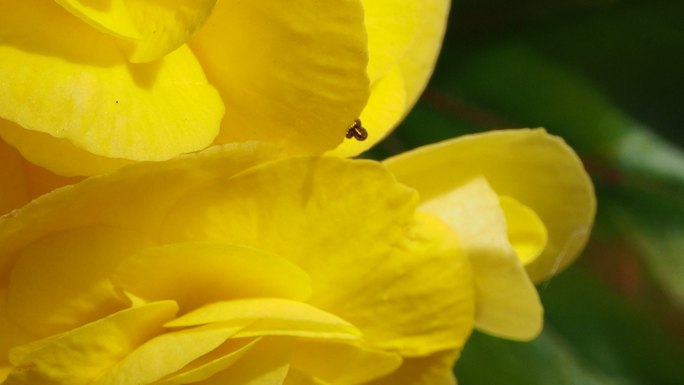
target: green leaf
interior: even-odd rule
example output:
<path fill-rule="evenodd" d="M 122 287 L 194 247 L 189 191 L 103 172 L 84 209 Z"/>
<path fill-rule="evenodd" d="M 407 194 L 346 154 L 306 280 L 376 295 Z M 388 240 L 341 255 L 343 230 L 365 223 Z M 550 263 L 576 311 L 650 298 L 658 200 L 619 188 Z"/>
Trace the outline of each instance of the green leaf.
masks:
<path fill-rule="evenodd" d="M 627 385 L 638 384 L 625 378 L 610 377 L 586 365 L 567 344 L 564 338 L 547 326 L 544 331 L 536 340 L 526 343 L 509 341 L 475 332 L 468 342 L 462 357 L 457 364 L 455 371 L 460 385 L 579 385 Z"/>
<path fill-rule="evenodd" d="M 604 164 L 616 167 L 628 177 L 640 181 L 662 181 L 677 188 L 684 188 L 684 152 L 666 142 L 627 114 L 622 112 L 585 79 L 560 65 L 552 62 L 523 43 L 507 43 L 473 55 L 447 86 L 454 93 L 461 93 L 470 101 L 494 110 L 508 120 L 523 126 L 545 126 L 550 132 L 559 134 L 581 153 L 594 157 Z"/>
<path fill-rule="evenodd" d="M 468 342 L 455 370 L 461 385 L 545 385 L 549 384 L 596 385 L 680 385 L 684 383 L 682 351 L 665 336 L 656 320 L 641 312 L 643 310 L 630 305 L 606 286 L 575 265 L 540 288 L 546 311 L 547 324 L 541 336 L 533 341 L 525 343 L 508 341 L 476 332 Z"/>
<path fill-rule="evenodd" d="M 630 189 L 615 189 L 612 194 L 612 199 L 606 202 L 604 210 L 611 218 L 614 224 L 623 234 L 622 239 L 626 240 L 629 245 L 637 250 L 656 284 L 666 293 L 671 301 L 678 306 L 680 310 L 684 310 L 684 197 L 669 197 L 661 194 Z"/>

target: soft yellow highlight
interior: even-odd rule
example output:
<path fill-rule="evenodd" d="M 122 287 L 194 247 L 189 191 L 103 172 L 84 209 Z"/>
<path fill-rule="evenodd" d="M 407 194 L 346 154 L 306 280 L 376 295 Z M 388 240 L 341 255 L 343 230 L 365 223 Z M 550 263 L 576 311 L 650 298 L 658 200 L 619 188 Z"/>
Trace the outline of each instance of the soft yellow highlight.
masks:
<path fill-rule="evenodd" d="M 528 340 L 537 336 L 541 331 L 543 323 L 543 310 L 535 288 L 526 273 L 507 237 L 507 225 L 505 217 L 495 193 L 483 178 L 477 178 L 440 196 L 434 197 L 421 204 L 420 209 L 438 216 L 457 231 L 474 269 L 476 280 L 476 312 L 475 323 L 478 328 L 491 334 L 519 340 Z"/>

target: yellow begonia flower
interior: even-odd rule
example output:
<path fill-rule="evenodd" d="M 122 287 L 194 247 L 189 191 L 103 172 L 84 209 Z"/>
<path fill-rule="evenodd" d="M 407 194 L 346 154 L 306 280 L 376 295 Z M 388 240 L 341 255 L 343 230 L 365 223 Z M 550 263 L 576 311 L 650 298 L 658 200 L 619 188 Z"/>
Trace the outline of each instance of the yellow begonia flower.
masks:
<path fill-rule="evenodd" d="M 475 312 L 473 271 L 453 229 L 436 216 L 415 211 L 419 198 L 414 190 L 401 184 L 378 162 L 327 157 L 284 157 L 277 147 L 256 142 L 220 146 L 164 162 L 139 163 L 53 191 L 0 218 L 0 372 L 6 384 L 134 385 L 153 384 L 397 384 L 416 385 L 453 384 L 452 366 L 473 327 Z"/>
<path fill-rule="evenodd" d="M 421 198 L 419 210 L 439 216 L 461 235 L 461 244 L 469 255 L 476 277 L 476 326 L 482 330 L 497 335 L 520 340 L 532 338 L 541 331 L 543 310 L 532 282 L 540 282 L 568 266 L 578 255 L 587 241 L 594 219 L 596 204 L 592 183 L 576 154 L 559 138 L 548 135 L 543 129 L 498 131 L 466 136 L 424 147 L 388 159 L 384 163 L 397 177 L 399 181 L 418 190 Z"/>
<path fill-rule="evenodd" d="M 350 155 L 365 150 L 385 135 L 411 107 L 432 71 L 446 21 L 449 2 L 444 0 L 407 1 L 403 0 L 295 0 L 284 5 L 278 1 L 227 1 L 205 0 L 186 1 L 114 0 L 105 2 L 78 0 L 25 0 L 0 3 L 0 137 L 30 161 L 64 176 L 92 175 L 110 171 L 132 161 L 169 159 L 179 154 L 200 150 L 211 144 L 251 140 L 267 141 L 281 146 L 290 154 L 319 154 L 342 145 L 339 154 Z M 364 143 L 344 139 L 347 129 L 360 116 L 371 135 Z"/>

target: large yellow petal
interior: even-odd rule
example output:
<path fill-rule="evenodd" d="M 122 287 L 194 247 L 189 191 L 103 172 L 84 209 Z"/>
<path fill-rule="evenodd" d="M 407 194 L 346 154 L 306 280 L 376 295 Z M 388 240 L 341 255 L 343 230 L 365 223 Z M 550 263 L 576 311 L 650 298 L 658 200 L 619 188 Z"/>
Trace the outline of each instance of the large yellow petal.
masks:
<path fill-rule="evenodd" d="M 471 270 L 452 237 L 451 230 L 437 220 L 425 217 L 413 219 L 415 196 L 413 192 L 396 183 L 393 176 L 376 163 L 368 161 L 353 161 L 334 158 L 290 158 L 256 167 L 234 177 L 203 186 L 190 193 L 173 208 L 161 233 L 162 241 L 209 240 L 251 245 L 290 259 L 302 267 L 311 276 L 313 293 L 310 303 L 350 321 L 361 329 L 371 346 L 414 355 L 426 354 L 437 349 L 460 346 L 470 331 L 473 315 Z"/>
<path fill-rule="evenodd" d="M 435 217 L 419 215 L 405 230 L 403 236 L 388 253 L 379 255 L 367 255 L 365 259 L 333 275 L 323 289 L 325 294 L 316 299 L 320 304 L 353 323 L 363 331 L 365 340 L 371 347 L 396 352 L 404 356 L 423 356 L 446 348 L 461 348 L 470 334 L 475 310 L 473 273 L 467 259 L 458 245 L 451 229 Z M 355 280 L 346 280 L 349 275 Z M 336 287 L 339 281 L 344 283 Z"/>
<path fill-rule="evenodd" d="M 472 264 L 476 279 L 476 312 L 475 323 L 478 328 L 489 333 L 513 339 L 527 340 L 536 337 L 541 331 L 543 323 L 543 309 L 536 290 L 507 238 L 506 219 L 496 194 L 483 178 L 478 178 L 443 195 L 426 200 L 419 209 L 435 214 L 456 230 Z"/>
<path fill-rule="evenodd" d="M 195 33 L 204 23 L 209 16 L 217 0 L 110 0 L 105 7 L 100 1 L 86 0 L 55 0 L 76 16 L 102 31 L 124 39 L 125 45 L 130 51 L 130 60 L 135 63 L 148 62 L 158 59 L 183 45 L 191 35 Z"/>
<path fill-rule="evenodd" d="M 283 258 L 251 248 L 225 244 L 195 242 L 167 245 L 145 249 L 122 262 L 112 278 L 114 284 L 146 300 L 174 299 L 179 305 L 182 313 L 212 302 L 248 297 L 279 297 L 305 301 L 310 295 L 311 289 L 308 275 L 293 263 Z"/>
<path fill-rule="evenodd" d="M 263 164 L 229 178 L 217 179 L 210 184 L 199 186 L 189 192 L 172 207 L 160 234 L 161 242 L 216 241 L 250 246 L 290 259 L 310 274 L 316 295 L 320 295 L 318 279 L 327 282 L 329 272 L 341 273 L 337 263 L 343 263 L 350 268 L 359 262 L 360 256 L 385 254 L 403 234 L 404 228 L 411 223 L 417 197 L 414 191 L 396 183 L 395 178 L 374 161 L 355 161 L 333 158 L 304 157 L 279 160 Z"/>
<path fill-rule="evenodd" d="M 538 282 L 563 269 L 575 259 L 586 243 L 593 223 L 596 205 L 593 186 L 578 157 L 560 138 L 549 135 L 543 129 L 533 130 L 506 130 L 466 136 L 417 149 L 389 159 L 385 163 L 395 174 L 399 180 L 419 190 L 424 201 L 447 193 L 473 178 L 483 174 L 497 194 L 512 197 L 535 212 L 548 230 L 548 243 L 541 255 L 525 267 L 533 281 Z"/>
<path fill-rule="evenodd" d="M 114 228 L 98 227 L 89 227 L 74 230 L 55 233 L 41 239 L 21 251 L 12 271 L 7 294 L 7 310 L 10 316 L 24 328 L 41 337 L 65 331 L 100 318 L 128 306 L 128 301 L 109 281 L 109 277 L 118 263 L 130 253 L 151 244 L 149 239 L 137 233 Z"/>
<path fill-rule="evenodd" d="M 116 363 L 139 345 L 163 331 L 161 324 L 173 317 L 178 308 L 172 300 L 148 304 L 144 306 L 124 310 L 56 337 L 43 344 L 35 344 L 37 349 L 27 349 L 20 355 L 14 355 L 20 358 L 5 384 L 24 384 L 28 385 L 43 384 L 86 385 L 103 371 Z"/>
<path fill-rule="evenodd" d="M 385 20 L 379 23 L 384 29 L 379 29 L 371 25 L 371 20 L 367 22 L 369 30 L 369 43 L 377 42 L 369 50 L 370 56 L 369 71 L 373 80 L 370 98 L 361 115 L 364 125 L 369 132 L 369 139 L 363 142 L 345 141 L 339 145 L 334 154 L 340 156 L 355 156 L 369 148 L 389 134 L 411 109 L 423 91 L 433 71 L 441 46 L 448 19 L 450 0 L 422 0 L 413 2 L 402 10 L 397 11 L 401 16 L 402 23 L 408 23 L 409 27 L 405 31 L 400 24 Z M 382 20 L 384 16 L 375 12 L 386 13 L 391 4 L 403 3 L 403 0 L 364 0 L 364 6 L 371 6 L 373 11 L 372 20 Z M 373 69 L 373 63 L 382 63 L 386 65 L 390 55 L 395 55 L 391 66 L 380 71 Z M 411 20 L 404 12 L 413 10 L 416 6 L 420 6 L 420 13 L 414 15 L 415 19 Z M 390 44 L 386 41 L 388 36 L 392 39 L 396 36 L 400 36 L 396 43 Z M 377 32 L 382 32 L 381 38 L 377 38 Z M 394 31 L 386 35 L 390 30 Z"/>
<path fill-rule="evenodd" d="M 96 225 L 108 225 L 140 232 L 155 237 L 170 208 L 178 199 L 197 186 L 217 178 L 228 177 L 249 167 L 279 156 L 279 150 L 273 146 L 255 143 L 245 143 L 211 148 L 198 155 L 190 155 L 162 163 L 141 163 L 128 167 L 107 176 L 90 178 L 78 184 L 57 190 L 38 198 L 12 214 L 0 218 L 0 284 L 8 282 L 11 269 L 21 250 L 37 240 L 55 232 Z M 152 198 L 155 204 L 149 204 Z"/>
<path fill-rule="evenodd" d="M 363 19 L 363 9 L 359 0 L 290 0 L 285 7 L 280 0 L 261 1 L 222 1 L 218 3 L 210 19 L 193 39 L 191 45 L 211 81 L 219 90 L 226 106 L 226 114 L 217 143 L 253 139 L 261 140 L 282 144 L 292 154 L 319 153 L 333 148 L 344 139 L 346 131 L 359 116 L 369 94 L 369 82 L 365 71 L 367 63 L 367 39 Z"/>
<path fill-rule="evenodd" d="M 217 92 L 207 81 L 199 64 L 190 50 L 183 46 L 163 58 L 149 64 L 132 64 L 128 62 L 113 38 L 96 31 L 53 2 L 36 0 L 0 3 L 0 73 L 3 79 L 0 89 L 0 116 L 30 130 L 69 140 L 77 147 L 99 156 L 140 160 L 159 160 L 206 147 L 216 136 L 223 113 L 223 105 Z M 23 148 L 21 142 L 13 143 L 31 161 L 27 153 L 54 151 L 46 148 Z"/>

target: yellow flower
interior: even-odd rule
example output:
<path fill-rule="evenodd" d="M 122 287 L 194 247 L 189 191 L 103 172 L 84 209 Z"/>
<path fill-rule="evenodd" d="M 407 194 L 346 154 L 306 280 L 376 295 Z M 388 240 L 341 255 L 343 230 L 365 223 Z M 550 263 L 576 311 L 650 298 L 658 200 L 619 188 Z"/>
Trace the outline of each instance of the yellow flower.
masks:
<path fill-rule="evenodd" d="M 596 201 L 592 183 L 575 152 L 559 138 L 548 135 L 543 129 L 531 130 L 507 130 L 466 136 L 424 147 L 388 159 L 384 163 L 397 177 L 399 181 L 418 190 L 421 198 L 419 210 L 437 215 L 460 234 L 462 245 L 469 256 L 476 276 L 476 326 L 486 332 L 508 338 L 524 340 L 535 337 L 541 330 L 543 310 L 532 282 L 539 282 L 557 273 L 574 261 L 586 243 L 592 227 L 596 208 Z"/>
<path fill-rule="evenodd" d="M 19 150 L 28 161 L 65 176 L 100 174 L 136 160 L 163 160 L 217 143 L 257 140 L 279 144 L 290 154 L 319 154 L 342 145 L 339 154 L 351 155 L 367 148 L 387 133 L 414 103 L 432 70 L 443 33 L 449 4 L 448 0 L 295 0 L 284 4 L 278 1 L 230 1 L 202 0 L 190 1 L 112 0 L 107 2 L 75 0 L 2 1 L 0 8 L 0 138 Z M 371 133 L 366 143 L 343 142 L 347 128 L 360 116 Z"/>
<path fill-rule="evenodd" d="M 0 219 L 0 367 L 7 384 L 281 384 L 448 384 L 453 381 L 451 367 L 472 328 L 474 313 L 474 285 L 469 261 L 462 252 L 452 229 L 431 214 L 416 213 L 417 193 L 399 183 L 380 163 L 331 157 L 285 157 L 272 145 L 252 143 L 214 147 L 199 154 L 159 163 L 144 162 L 53 191 Z"/>
<path fill-rule="evenodd" d="M 282 157 L 276 146 L 254 143 L 214 147 L 202 153 L 160 163 L 142 163 L 48 193 L 0 220 L 0 372 L 8 376 L 4 384 L 245 384 L 260 381 L 277 384 L 368 384 L 445 385 L 454 383 L 451 369 L 474 324 L 485 332 L 515 339 L 532 339 L 541 329 L 542 309 L 528 274 L 537 282 L 573 261 L 587 239 L 595 208 L 592 185 L 575 154 L 562 141 L 539 130 L 517 130 L 469 136 L 418 149 L 380 163 L 331 157 Z"/>

